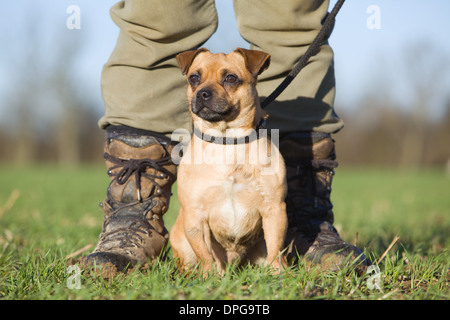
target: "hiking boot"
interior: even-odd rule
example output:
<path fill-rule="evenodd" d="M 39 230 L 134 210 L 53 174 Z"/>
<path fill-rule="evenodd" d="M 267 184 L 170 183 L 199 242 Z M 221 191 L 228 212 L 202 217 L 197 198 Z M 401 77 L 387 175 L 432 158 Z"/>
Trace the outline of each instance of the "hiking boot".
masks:
<path fill-rule="evenodd" d="M 288 189 L 286 201 L 288 220 L 288 228 L 286 238 L 286 245 L 288 249 L 288 259 L 295 261 L 300 256 L 308 262 L 317 265 L 323 270 L 337 270 L 347 262 L 355 262 L 360 271 L 368 265 L 368 261 L 359 249 L 342 240 L 333 225 L 334 217 L 332 204 L 330 200 L 332 179 L 334 175 L 334 170 L 338 165 L 335 154 L 334 143 L 329 134 L 321 133 L 305 133 L 301 132 L 289 134 L 280 140 L 280 151 L 285 159 Z"/>
<path fill-rule="evenodd" d="M 172 163 L 170 152 L 173 148 L 170 139 L 160 134 L 123 126 L 109 126 L 106 130 L 106 138 L 104 146 L 104 156 L 110 180 L 106 198 L 100 205 L 105 213 L 103 227 L 96 248 L 86 259 L 85 263 L 89 265 L 95 263 L 99 265 L 113 264 L 120 272 L 139 262 L 143 263 L 160 255 L 168 240 L 168 232 L 164 226 L 162 216 L 167 211 L 171 194 L 171 187 L 176 178 L 176 165 Z"/>

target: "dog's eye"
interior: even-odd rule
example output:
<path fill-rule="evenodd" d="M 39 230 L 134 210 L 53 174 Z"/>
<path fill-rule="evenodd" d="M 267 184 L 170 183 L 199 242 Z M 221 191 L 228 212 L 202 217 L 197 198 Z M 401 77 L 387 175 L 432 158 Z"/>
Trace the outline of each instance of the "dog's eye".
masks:
<path fill-rule="evenodd" d="M 225 82 L 230 83 L 228 84 L 233 84 L 237 82 L 238 80 L 237 76 L 233 74 L 228 74 L 225 78 Z"/>
<path fill-rule="evenodd" d="M 200 75 L 196 74 L 193 74 L 189 76 L 189 81 L 191 85 L 196 85 L 200 83 L 201 79 Z"/>

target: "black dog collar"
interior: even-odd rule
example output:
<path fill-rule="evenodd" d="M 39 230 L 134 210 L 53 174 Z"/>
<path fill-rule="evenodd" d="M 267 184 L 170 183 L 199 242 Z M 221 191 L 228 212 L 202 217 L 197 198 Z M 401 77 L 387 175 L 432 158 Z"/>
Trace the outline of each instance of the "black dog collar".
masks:
<path fill-rule="evenodd" d="M 242 137 L 219 137 L 210 135 L 203 133 L 198 129 L 194 125 L 193 131 L 196 136 L 204 141 L 213 143 L 217 144 L 228 145 L 235 145 L 249 143 L 259 139 L 260 135 L 260 129 L 266 129 L 266 119 L 262 119 L 260 123 L 257 127 L 254 133 L 250 135 Z"/>

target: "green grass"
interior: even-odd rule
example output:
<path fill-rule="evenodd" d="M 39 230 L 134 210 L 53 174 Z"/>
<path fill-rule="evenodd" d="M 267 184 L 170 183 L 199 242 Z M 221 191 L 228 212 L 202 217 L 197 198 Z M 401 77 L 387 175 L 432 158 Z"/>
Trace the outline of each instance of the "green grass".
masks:
<path fill-rule="evenodd" d="M 130 274 L 112 279 L 105 279 L 92 273 L 80 271 L 80 289 L 69 288 L 76 273 L 66 272 L 73 261 L 65 257 L 90 243 L 95 245 L 102 224 L 103 216 L 98 204 L 105 196 L 107 176 L 103 166 L 85 167 L 79 170 L 45 166 L 21 168 L 2 165 L 0 169 L 0 298 L 5 300 L 20 299 L 209 299 L 217 300 L 258 299 L 294 300 L 299 299 L 450 299 L 449 283 L 450 177 L 438 171 L 397 171 L 389 169 L 361 169 L 339 168 L 333 186 L 333 201 L 335 205 L 335 225 L 345 240 L 352 244 L 358 232 L 357 243 L 374 262 L 379 259 L 396 235 L 401 237 L 379 264 L 379 289 L 373 286 L 373 277 L 369 274 L 359 276 L 348 270 L 336 272 L 316 272 L 306 269 L 304 265 L 294 266 L 290 273 L 272 276 L 266 268 L 245 268 L 238 270 L 230 268 L 223 278 L 212 277 L 181 276 L 177 273 L 173 260 L 169 259 L 155 262 L 149 269 L 137 270 Z M 175 219 L 178 207 L 177 198 L 173 197 L 165 222 L 169 230 Z"/>

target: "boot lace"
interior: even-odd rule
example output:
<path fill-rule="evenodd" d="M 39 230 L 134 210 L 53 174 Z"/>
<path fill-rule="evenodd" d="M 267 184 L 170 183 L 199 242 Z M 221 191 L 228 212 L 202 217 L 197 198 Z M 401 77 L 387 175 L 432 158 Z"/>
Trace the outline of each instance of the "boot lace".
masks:
<path fill-rule="evenodd" d="M 173 164 L 170 154 L 160 159 L 154 160 L 146 158 L 142 159 L 131 159 L 127 160 L 114 157 L 107 153 L 104 153 L 104 158 L 109 162 L 116 164 L 108 170 L 108 175 L 113 176 L 114 177 L 111 183 L 115 181 L 121 185 L 125 184 L 132 175 L 134 174 L 138 201 L 142 201 L 141 192 L 141 178 L 143 177 L 152 181 L 154 188 L 158 186 L 158 190 L 161 190 L 161 185 L 154 179 L 168 179 L 175 180 L 175 175 L 166 169 L 165 170 L 164 166 Z M 147 168 L 151 168 L 160 172 L 160 174 L 151 174 L 146 172 Z M 113 173 L 113 169 L 121 168 L 117 173 Z M 154 189 L 149 193 L 152 194 Z"/>

